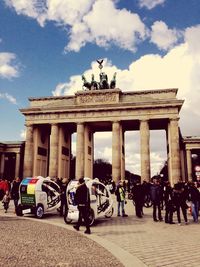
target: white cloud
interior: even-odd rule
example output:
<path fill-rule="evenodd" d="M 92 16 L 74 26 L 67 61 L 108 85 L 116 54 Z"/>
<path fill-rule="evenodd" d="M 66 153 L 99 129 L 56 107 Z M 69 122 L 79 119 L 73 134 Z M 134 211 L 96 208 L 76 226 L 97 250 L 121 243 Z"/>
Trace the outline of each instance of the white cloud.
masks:
<path fill-rule="evenodd" d="M 155 8 L 157 5 L 162 5 L 164 4 L 166 0 L 139 0 L 139 6 L 141 7 L 145 7 L 150 10 L 151 9 Z"/>
<path fill-rule="evenodd" d="M 19 75 L 19 68 L 16 62 L 16 55 L 12 53 L 2 52 L 0 54 L 0 78 L 5 78 L 9 79 L 14 77 L 18 77 Z"/>
<path fill-rule="evenodd" d="M 80 22 L 85 14 L 91 9 L 92 5 L 95 1 L 96 0 L 81 0 L 77 1 L 65 0 L 48 0 L 47 3 L 46 14 L 47 12 L 46 20 L 52 20 L 57 22 L 62 25 L 67 25 L 72 26 L 75 24 Z"/>
<path fill-rule="evenodd" d="M 122 10 L 116 8 L 113 1 L 107 0 L 100 0 L 95 2 L 92 9 L 88 14 L 83 17 L 83 22 L 85 23 L 85 27 L 83 29 L 83 41 L 87 42 L 88 35 L 90 35 L 89 41 L 93 42 L 102 47 L 107 47 L 114 44 L 124 49 L 127 49 L 131 51 L 135 51 L 137 42 L 145 38 L 147 34 L 145 26 L 138 15 L 130 12 L 125 9 L 120 9 Z M 87 27 L 89 29 L 86 31 Z"/>
<path fill-rule="evenodd" d="M 26 140 L 26 130 L 24 129 L 23 130 L 22 129 L 20 133 L 20 137 L 22 140 Z"/>
<path fill-rule="evenodd" d="M 156 44 L 159 49 L 163 50 L 167 50 L 171 48 L 177 43 L 181 36 L 181 32 L 175 29 L 169 29 L 167 25 L 162 21 L 156 21 L 151 27 L 152 31 L 151 32 L 151 37 L 150 41 L 155 44 Z"/>
<path fill-rule="evenodd" d="M 0 99 L 5 99 L 9 101 L 9 102 L 13 104 L 17 104 L 16 98 L 15 98 L 11 95 L 7 93 L 0 93 Z"/>
<path fill-rule="evenodd" d="M 46 6 L 46 0 L 4 0 L 4 1 L 8 7 L 13 8 L 14 8 L 17 14 L 20 15 L 25 15 L 32 18 L 36 19 L 41 26 L 43 25 L 46 18 L 46 9 L 45 4 Z"/>
<path fill-rule="evenodd" d="M 148 36 L 148 31 L 138 15 L 131 12 L 125 9 L 117 9 L 116 5 L 117 1 L 107 0 L 81 0 L 77 1 L 65 0 L 31 0 L 27 1 L 23 0 L 4 0 L 7 5 L 11 8 L 14 8 L 17 14 L 22 14 L 37 20 L 40 25 L 44 26 L 46 21 L 52 21 L 68 30 L 69 43 L 65 47 L 65 51 L 74 51 L 78 52 L 86 43 L 94 43 L 99 46 L 104 47 L 108 47 L 112 44 L 131 51 L 135 51 L 137 44 Z"/>

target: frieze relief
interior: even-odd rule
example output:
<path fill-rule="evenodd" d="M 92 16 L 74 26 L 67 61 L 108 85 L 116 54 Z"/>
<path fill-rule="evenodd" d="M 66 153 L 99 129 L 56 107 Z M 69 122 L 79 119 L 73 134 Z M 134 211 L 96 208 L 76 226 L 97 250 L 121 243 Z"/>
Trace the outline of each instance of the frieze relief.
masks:
<path fill-rule="evenodd" d="M 77 97 L 77 104 L 89 104 L 106 103 L 114 103 L 118 102 L 118 94 L 110 93 L 104 93 L 102 94 L 95 94 L 79 95 Z"/>

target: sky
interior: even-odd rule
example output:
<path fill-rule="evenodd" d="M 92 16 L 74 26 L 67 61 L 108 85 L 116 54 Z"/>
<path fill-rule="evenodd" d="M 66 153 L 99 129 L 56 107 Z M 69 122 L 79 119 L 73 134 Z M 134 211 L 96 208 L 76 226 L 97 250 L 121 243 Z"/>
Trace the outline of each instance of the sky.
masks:
<path fill-rule="evenodd" d="M 178 88 L 178 98 L 185 100 L 184 104 L 180 113 L 180 128 L 183 136 L 200 136 L 200 111 L 199 107 L 200 79 L 200 0 L 195 0 L 56 0 L 0 0 L 0 141 L 24 140 L 24 125 L 25 119 L 18 109 L 29 106 L 28 97 L 34 97 L 68 95 L 72 95 L 77 91 L 82 89 L 81 75 L 84 74 L 89 81 L 92 72 L 97 76 L 99 71 L 96 59 L 104 59 L 104 71 L 108 74 L 109 80 L 116 71 L 117 73 L 117 82 L 116 87 L 124 91 L 150 90 L 155 89 Z M 166 158 L 166 139 L 164 131 L 151 131 L 151 175 L 158 173 Z M 135 173 L 140 174 L 139 132 L 125 132 L 126 152 L 126 169 Z M 111 162 L 112 146 L 111 133 L 95 134 L 95 158 L 103 158 Z M 75 149 L 75 136 L 73 142 L 73 153 Z"/>

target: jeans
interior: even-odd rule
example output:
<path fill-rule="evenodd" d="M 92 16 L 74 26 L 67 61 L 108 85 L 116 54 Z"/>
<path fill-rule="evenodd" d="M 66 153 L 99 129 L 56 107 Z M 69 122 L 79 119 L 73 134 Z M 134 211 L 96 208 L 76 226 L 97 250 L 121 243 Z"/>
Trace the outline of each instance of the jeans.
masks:
<path fill-rule="evenodd" d="M 158 219 L 161 220 L 162 220 L 161 210 L 161 206 L 160 202 L 153 202 L 153 218 L 155 222 L 157 220 L 157 216 L 158 214 Z"/>
<path fill-rule="evenodd" d="M 118 215 L 120 215 L 120 208 L 121 206 L 122 215 L 126 214 L 125 213 L 124 207 L 125 203 L 124 199 L 123 201 L 118 202 Z"/>
<path fill-rule="evenodd" d="M 14 200 L 13 198 L 15 209 L 17 208 L 19 199 L 17 198 L 15 198 Z"/>
<path fill-rule="evenodd" d="M 192 210 L 192 214 L 194 222 L 198 222 L 199 208 L 199 202 L 197 201 L 194 202 L 193 201 L 191 206 Z"/>
<path fill-rule="evenodd" d="M 178 205 L 176 206 L 177 214 L 178 223 L 181 223 L 180 208 L 182 210 L 183 218 L 184 216 L 184 221 L 187 222 L 188 221 L 187 218 L 187 210 L 184 204 L 182 205 Z"/>
<path fill-rule="evenodd" d="M 82 219 L 83 219 L 87 230 L 90 230 L 89 219 L 89 211 L 88 207 L 84 206 L 78 206 L 79 214 L 78 223 L 77 221 L 76 227 L 79 228 L 82 223 Z"/>

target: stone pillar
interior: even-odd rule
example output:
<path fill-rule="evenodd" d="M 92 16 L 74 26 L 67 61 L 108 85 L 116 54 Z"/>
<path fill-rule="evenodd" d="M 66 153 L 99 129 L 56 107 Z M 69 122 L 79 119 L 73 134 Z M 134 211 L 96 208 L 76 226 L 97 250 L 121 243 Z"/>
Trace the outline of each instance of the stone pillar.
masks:
<path fill-rule="evenodd" d="M 26 177 L 32 177 L 33 175 L 33 163 L 34 165 L 33 158 L 33 125 L 26 125 L 26 140 L 25 145 L 24 162 L 24 169 L 23 176 Z"/>
<path fill-rule="evenodd" d="M 0 178 L 3 178 L 4 173 L 5 159 L 5 154 L 3 153 L 1 154 L 0 163 Z"/>
<path fill-rule="evenodd" d="M 169 147 L 169 153 L 168 162 L 169 166 L 168 168 L 169 176 L 169 180 L 172 186 L 176 183 L 181 180 L 181 176 L 180 153 L 179 139 L 179 135 L 178 118 L 174 119 L 171 119 L 168 126 L 168 135 L 169 141 L 168 139 Z"/>
<path fill-rule="evenodd" d="M 16 153 L 16 158 L 15 171 L 15 177 L 19 177 L 20 162 L 20 153 Z"/>
<path fill-rule="evenodd" d="M 112 127 L 112 179 L 116 182 L 118 182 L 121 178 L 121 156 L 120 139 L 120 124 L 117 120 L 116 122 L 113 122 Z"/>
<path fill-rule="evenodd" d="M 190 149 L 186 149 L 186 153 L 187 167 L 187 173 L 188 181 L 191 180 L 192 180 L 192 165 L 191 150 Z"/>
<path fill-rule="evenodd" d="M 58 124 L 52 124 L 51 127 L 50 144 L 50 148 L 49 165 L 49 176 L 52 177 L 57 177 L 58 173 Z"/>
<path fill-rule="evenodd" d="M 84 130 L 84 176 L 86 177 L 93 178 L 93 156 L 94 152 L 93 136 L 93 132 L 91 128 L 87 125 L 85 125 Z"/>
<path fill-rule="evenodd" d="M 77 126 L 77 133 L 76 150 L 76 175 L 75 173 L 76 179 L 78 179 L 85 176 L 84 175 L 84 123 L 78 123 Z"/>
<path fill-rule="evenodd" d="M 141 180 L 144 181 L 142 180 L 150 181 L 151 176 L 150 173 L 150 150 L 149 146 L 150 138 L 149 124 L 147 120 L 143 120 L 141 121 L 140 122 L 140 145 L 141 163 Z"/>
<path fill-rule="evenodd" d="M 66 178 L 68 179 L 72 179 L 72 177 L 70 177 L 70 165 L 71 147 L 71 133 L 68 127 L 67 128 L 67 124 L 63 126 L 60 126 L 59 129 L 59 136 L 58 141 L 59 139 L 58 146 L 58 177 Z"/>
<path fill-rule="evenodd" d="M 121 160 L 121 179 L 124 180 L 125 180 L 126 176 L 125 178 L 125 153 L 124 138 L 124 132 L 121 126 L 120 133 L 120 138 L 121 154 L 120 156 Z"/>

